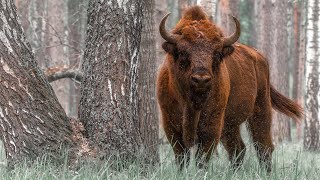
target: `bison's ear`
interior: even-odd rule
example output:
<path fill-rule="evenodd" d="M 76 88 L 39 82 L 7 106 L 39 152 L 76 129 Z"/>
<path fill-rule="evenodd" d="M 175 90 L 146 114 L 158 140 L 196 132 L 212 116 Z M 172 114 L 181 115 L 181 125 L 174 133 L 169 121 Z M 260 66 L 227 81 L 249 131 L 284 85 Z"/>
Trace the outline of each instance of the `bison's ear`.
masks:
<path fill-rule="evenodd" d="M 234 47 L 232 46 L 227 46 L 223 48 L 222 52 L 222 56 L 225 57 L 232 54 L 234 51 Z"/>
<path fill-rule="evenodd" d="M 167 53 L 174 54 L 175 51 L 176 53 L 176 45 L 168 42 L 164 42 L 162 45 L 162 47 Z"/>

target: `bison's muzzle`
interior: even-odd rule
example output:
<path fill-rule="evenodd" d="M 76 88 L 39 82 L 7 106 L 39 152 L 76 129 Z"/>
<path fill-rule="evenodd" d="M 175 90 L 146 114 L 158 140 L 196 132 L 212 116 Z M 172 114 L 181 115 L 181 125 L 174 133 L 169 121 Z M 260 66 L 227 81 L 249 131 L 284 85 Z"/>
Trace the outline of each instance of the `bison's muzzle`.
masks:
<path fill-rule="evenodd" d="M 212 79 L 210 75 L 206 74 L 195 74 L 191 76 L 191 84 L 198 89 L 208 89 L 210 85 L 211 79 Z"/>

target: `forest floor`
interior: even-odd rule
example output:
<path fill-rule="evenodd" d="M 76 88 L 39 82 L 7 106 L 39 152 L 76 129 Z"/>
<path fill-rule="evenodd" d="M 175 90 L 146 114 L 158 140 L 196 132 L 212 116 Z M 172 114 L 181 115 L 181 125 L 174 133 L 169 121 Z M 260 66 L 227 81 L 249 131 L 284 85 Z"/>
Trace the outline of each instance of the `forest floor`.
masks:
<path fill-rule="evenodd" d="M 69 169 L 66 165 L 56 166 L 40 160 L 30 165 L 23 163 L 13 170 L 7 170 L 5 163 L 5 154 L 3 148 L 0 148 L 0 179 L 26 180 L 41 179 L 83 179 L 87 180 L 94 179 L 119 179 L 117 180 L 134 179 L 138 180 L 147 179 L 157 179 L 164 180 L 179 179 L 183 180 L 194 179 L 216 179 L 220 180 L 251 179 L 282 179 L 295 180 L 308 179 L 320 179 L 320 153 L 315 153 L 303 151 L 302 142 L 298 141 L 277 145 L 273 156 L 272 173 L 269 175 L 260 167 L 253 147 L 248 145 L 247 148 L 244 164 L 238 171 L 234 172 L 230 167 L 225 150 L 220 145 L 218 148 L 218 155 L 213 158 L 207 170 L 199 170 L 192 159 L 190 165 L 181 172 L 178 171 L 174 161 L 172 149 L 166 144 L 160 146 L 160 162 L 153 166 L 139 163 L 131 163 L 124 168 L 119 162 L 111 162 L 107 161 L 99 165 L 95 163 L 85 163 L 76 170 Z M 246 140 L 246 145 L 250 143 Z"/>

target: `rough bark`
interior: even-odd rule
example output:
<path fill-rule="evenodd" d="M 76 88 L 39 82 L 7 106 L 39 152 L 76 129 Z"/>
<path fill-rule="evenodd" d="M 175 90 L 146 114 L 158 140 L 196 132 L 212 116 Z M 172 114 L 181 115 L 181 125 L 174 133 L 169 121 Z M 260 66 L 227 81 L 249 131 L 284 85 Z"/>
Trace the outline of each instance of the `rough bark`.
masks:
<path fill-rule="evenodd" d="M 306 100 L 305 104 L 306 110 L 306 116 L 304 130 L 304 149 L 312 151 L 320 151 L 320 130 L 319 107 L 319 73 L 320 51 L 319 47 L 320 33 L 320 27 L 319 23 L 320 9 L 319 0 L 309 0 L 307 4 L 307 17 L 306 40 Z"/>
<path fill-rule="evenodd" d="M 119 155 L 124 158 L 131 159 L 140 153 L 142 142 L 138 128 L 134 125 L 138 124 L 138 96 L 137 92 L 138 86 L 138 79 L 140 58 L 139 54 L 140 48 L 140 40 L 142 24 L 142 10 L 141 1 L 135 0 L 111 1 L 90 0 L 88 10 L 88 23 L 86 45 L 82 70 L 84 74 L 81 86 L 81 95 L 79 111 L 79 116 L 85 127 L 87 137 L 96 145 L 101 149 L 101 156 Z"/>
<path fill-rule="evenodd" d="M 156 74 L 157 70 L 156 53 L 154 23 L 153 14 L 155 3 L 154 5 L 154 0 L 144 0 L 143 11 L 144 18 L 142 22 L 141 43 L 140 47 L 141 63 L 139 63 L 138 95 L 139 99 L 138 108 L 138 114 L 139 130 L 145 149 L 146 150 L 144 154 L 146 158 L 144 159 L 154 162 L 158 162 L 159 160 L 158 147 L 159 149 L 159 125 L 157 111 L 155 89 Z"/>
<path fill-rule="evenodd" d="M 68 119 L 57 99 L 52 89 L 41 70 L 39 69 L 35 60 L 31 48 L 24 35 L 20 25 L 17 20 L 17 14 L 16 9 L 12 0 L 7 0 L 0 2 L 0 24 L 2 27 L 0 30 L 0 115 L 0 136 L 5 148 L 7 160 L 10 166 L 20 161 L 24 158 L 34 159 L 46 153 L 51 154 L 53 158 L 59 158 L 61 145 L 73 146 L 71 139 L 71 132 Z"/>

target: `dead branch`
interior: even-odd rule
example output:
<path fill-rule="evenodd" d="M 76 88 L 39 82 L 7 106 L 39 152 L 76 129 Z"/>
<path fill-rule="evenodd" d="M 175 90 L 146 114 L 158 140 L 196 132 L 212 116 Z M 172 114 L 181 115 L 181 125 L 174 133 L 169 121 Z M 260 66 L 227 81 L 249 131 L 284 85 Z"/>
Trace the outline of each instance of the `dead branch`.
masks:
<path fill-rule="evenodd" d="M 48 79 L 48 80 L 50 83 L 57 80 L 64 78 L 68 78 L 73 79 L 81 83 L 82 81 L 82 72 L 80 70 L 76 69 L 69 68 L 63 67 L 54 67 L 52 68 L 47 68 L 49 69 L 45 70 L 45 74 Z"/>

